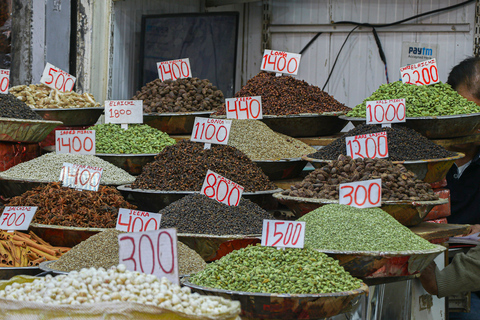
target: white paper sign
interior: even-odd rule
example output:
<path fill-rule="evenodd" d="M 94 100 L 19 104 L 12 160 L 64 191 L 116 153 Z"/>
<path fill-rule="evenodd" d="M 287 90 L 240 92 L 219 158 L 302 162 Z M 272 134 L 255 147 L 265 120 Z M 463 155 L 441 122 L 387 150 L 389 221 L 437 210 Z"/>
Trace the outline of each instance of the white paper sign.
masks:
<path fill-rule="evenodd" d="M 401 76 L 403 84 L 407 83 L 415 85 L 428 85 L 440 82 L 439 78 L 438 71 L 435 59 L 424 61 L 400 68 Z"/>
<path fill-rule="evenodd" d="M 95 130 L 56 130 L 55 133 L 55 147 L 56 153 L 64 153 L 87 154 L 95 154 Z"/>
<path fill-rule="evenodd" d="M 346 151 L 347 155 L 353 159 L 360 158 L 384 158 L 388 157 L 387 131 L 380 132 L 362 135 L 346 137 Z"/>
<path fill-rule="evenodd" d="M 7 94 L 8 92 L 9 84 L 10 70 L 6 69 L 0 69 L 0 93 L 3 94 Z"/>
<path fill-rule="evenodd" d="M 63 163 L 63 166 L 61 171 L 59 180 L 62 181 L 64 187 L 68 187 L 77 189 L 93 191 L 98 191 L 102 173 L 103 173 L 103 168 L 94 167 L 67 163 Z"/>
<path fill-rule="evenodd" d="M 381 179 L 374 179 L 370 180 L 340 184 L 339 187 L 339 203 L 356 207 L 360 208 L 381 207 L 382 184 Z"/>
<path fill-rule="evenodd" d="M 406 122 L 406 116 L 405 99 L 389 99 L 391 100 L 368 101 L 366 103 L 366 114 L 367 124 L 386 124 L 402 122 Z"/>
<path fill-rule="evenodd" d="M 40 82 L 44 84 L 53 89 L 56 89 L 62 92 L 68 92 L 72 91 L 75 83 L 76 79 L 75 77 L 49 63 L 47 63 L 43 72 Z"/>
<path fill-rule="evenodd" d="M 166 80 L 175 80 L 185 78 L 191 78 L 192 76 L 189 60 L 189 57 L 184 59 L 174 60 L 159 62 L 157 62 L 157 66 L 159 77 L 162 82 Z"/>
<path fill-rule="evenodd" d="M 141 232 L 157 230 L 160 228 L 161 218 L 161 214 L 142 211 L 135 210 L 131 209 L 120 208 L 118 214 L 116 229 L 121 231 L 128 232 Z"/>
<path fill-rule="evenodd" d="M 263 220 L 263 224 L 261 245 L 264 246 L 285 247 L 296 248 L 304 248 L 305 226 L 305 222 L 291 221 L 269 220 Z"/>
<path fill-rule="evenodd" d="M 227 118 L 232 119 L 263 119 L 262 110 L 261 96 L 254 96 L 252 97 L 242 97 L 225 99 L 226 113 Z"/>
<path fill-rule="evenodd" d="M 143 123 L 143 100 L 114 100 L 108 101 L 108 99 L 105 103 L 105 123 L 127 124 L 130 123 Z"/>
<path fill-rule="evenodd" d="M 205 195 L 210 198 L 222 203 L 226 204 L 230 206 L 238 206 L 243 192 L 244 191 L 244 187 L 210 170 L 208 170 L 203 184 L 200 193 Z"/>
<path fill-rule="evenodd" d="M 201 142 L 213 144 L 222 144 L 227 145 L 232 121 L 230 120 L 207 118 L 196 117 L 195 120 L 190 140 L 196 142 Z"/>
<path fill-rule="evenodd" d="M 28 230 L 30 224 L 38 207 L 34 206 L 5 206 L 2 214 L 0 218 L 0 229 L 5 230 Z"/>
<path fill-rule="evenodd" d="M 274 72 L 279 73 L 283 73 L 295 75 L 298 73 L 299 64 L 300 64 L 301 55 L 299 54 L 280 51 L 271 50 L 265 49 L 264 53 L 261 66 L 261 70 Z"/>

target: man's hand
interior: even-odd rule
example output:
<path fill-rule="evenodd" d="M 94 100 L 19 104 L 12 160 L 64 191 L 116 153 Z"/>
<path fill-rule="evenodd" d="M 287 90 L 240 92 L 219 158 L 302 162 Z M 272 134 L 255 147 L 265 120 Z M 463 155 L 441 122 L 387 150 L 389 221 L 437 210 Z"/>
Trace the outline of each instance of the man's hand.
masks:
<path fill-rule="evenodd" d="M 434 295 L 438 295 L 438 290 L 435 273 L 436 267 L 436 266 L 435 262 L 432 262 L 426 267 L 419 278 L 423 287 L 429 294 Z"/>
<path fill-rule="evenodd" d="M 469 231 L 467 235 L 468 235 L 480 232 L 480 224 L 474 224 L 476 225 L 471 225 Z"/>

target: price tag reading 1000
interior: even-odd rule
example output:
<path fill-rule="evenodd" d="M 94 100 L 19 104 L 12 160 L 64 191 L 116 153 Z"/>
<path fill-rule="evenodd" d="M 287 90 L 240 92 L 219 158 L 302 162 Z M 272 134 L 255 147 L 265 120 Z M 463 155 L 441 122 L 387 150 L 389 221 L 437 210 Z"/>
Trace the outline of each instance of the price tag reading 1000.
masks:
<path fill-rule="evenodd" d="M 386 124 L 402 122 L 406 122 L 406 116 L 405 99 L 390 99 L 392 100 L 370 101 L 366 101 L 366 114 L 367 124 Z"/>

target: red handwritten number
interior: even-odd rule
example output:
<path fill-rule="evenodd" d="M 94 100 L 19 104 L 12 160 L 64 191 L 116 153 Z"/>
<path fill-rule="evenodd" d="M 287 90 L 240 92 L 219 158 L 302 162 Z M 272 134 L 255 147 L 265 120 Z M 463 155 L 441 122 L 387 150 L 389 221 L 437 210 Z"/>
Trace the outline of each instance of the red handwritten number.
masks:
<path fill-rule="evenodd" d="M 82 148 L 82 143 L 79 137 L 78 136 L 74 136 L 74 137 L 72 141 L 72 147 L 75 152 L 79 152 Z M 78 141 L 79 146 L 77 150 L 75 147 L 75 141 L 78 140 Z"/>
<path fill-rule="evenodd" d="M 154 259 L 155 253 L 153 243 L 150 237 L 144 234 L 144 235 L 141 236 L 139 240 L 139 259 L 140 267 L 142 272 L 145 273 L 144 269 L 143 269 L 142 250 L 142 241 L 145 236 L 150 243 L 150 244 L 152 255 L 152 268 L 150 274 L 153 274 L 155 267 L 155 257 Z M 157 250 L 158 252 L 158 248 L 157 246 Z"/>
<path fill-rule="evenodd" d="M 181 75 L 181 70 L 179 66 L 174 62 L 173 64 L 172 62 L 172 68 L 171 66 L 172 72 L 173 80 L 176 80 L 181 77 L 182 73 Z M 177 74 L 176 72 L 175 74 L 175 66 L 178 72 L 178 76 Z"/>
<path fill-rule="evenodd" d="M 173 240 L 172 236 L 168 233 L 164 231 L 163 231 L 159 233 L 157 240 L 157 256 L 158 262 L 160 267 L 164 273 L 168 274 L 173 272 L 175 266 L 174 259 L 174 253 Z M 165 269 L 162 263 L 160 258 L 163 256 L 161 251 L 160 253 L 160 239 L 163 234 L 164 234 L 168 237 L 170 241 L 171 259 L 171 266 L 169 270 Z"/>
<path fill-rule="evenodd" d="M 12 226 L 14 223 L 16 219 L 16 213 L 12 213 L 12 215 L 11 213 L 7 221 L 7 226 Z M 13 220 L 12 221 L 10 220 L 13 216 Z"/>
<path fill-rule="evenodd" d="M 280 235 L 280 237 L 276 242 L 271 245 L 274 246 L 282 240 L 283 236 L 284 235 L 280 232 L 277 232 L 277 226 L 280 225 L 284 224 L 284 222 L 275 222 L 274 225 L 274 232 L 273 236 L 276 237 L 278 235 Z"/>
<path fill-rule="evenodd" d="M 216 194 L 216 200 L 220 202 L 223 202 L 226 198 L 228 194 L 229 187 L 227 183 L 223 180 L 220 180 L 218 184 L 217 183 Z M 221 199 L 219 199 L 220 187 L 223 182 L 225 185 L 225 194 L 223 198 Z"/>
<path fill-rule="evenodd" d="M 430 73 L 432 81 L 437 82 L 438 80 L 438 71 L 435 65 L 432 65 L 429 70 L 430 70 Z M 435 71 L 435 77 L 436 77 L 434 80 L 434 75 L 433 71 Z"/>
<path fill-rule="evenodd" d="M 422 74 L 423 80 L 424 80 L 426 85 L 430 84 L 431 81 L 429 71 L 427 68 L 423 68 L 422 70 Z M 428 80 L 427 82 L 427 78 L 428 76 Z"/>
<path fill-rule="evenodd" d="M 292 245 L 296 245 L 298 242 L 301 234 L 302 228 L 302 224 L 298 223 L 297 223 L 295 227 L 295 231 L 294 231 L 292 239 Z M 297 228 L 299 227 L 298 231 L 298 235 L 297 235 L 296 240 L 295 238 L 295 234 L 297 233 Z M 295 239 L 294 241 L 293 239 Z"/>
<path fill-rule="evenodd" d="M 234 190 L 238 191 L 237 192 L 237 199 L 235 203 L 235 206 L 238 206 L 240 199 L 240 190 L 236 187 L 232 188 L 232 189 L 229 194 L 228 201 L 228 205 L 232 205 L 230 200 Z"/>
<path fill-rule="evenodd" d="M 283 244 L 286 245 L 289 243 L 292 237 L 293 231 L 293 223 L 290 222 L 287 227 L 283 240 Z M 287 240 L 287 236 L 288 234 L 288 238 Z M 291 230 L 290 228 L 291 226 Z"/>
<path fill-rule="evenodd" d="M 388 153 L 388 150 L 387 137 L 383 135 L 381 136 L 379 136 L 377 142 L 378 140 L 378 154 L 382 157 L 386 157 Z M 379 147 L 382 145 L 379 140 L 383 138 L 384 140 L 384 144 L 385 148 L 384 153 L 381 152 L 381 148 Z"/>
<path fill-rule="evenodd" d="M 354 200 L 356 205 L 359 206 L 363 206 L 367 200 L 367 189 L 362 185 L 358 185 L 356 188 L 354 196 L 355 199 Z M 357 195 L 360 188 L 362 188 L 364 193 L 364 197 L 363 202 L 360 202 L 360 204 L 357 200 L 360 198 Z"/>
<path fill-rule="evenodd" d="M 100 181 L 100 172 L 96 171 L 98 172 L 94 172 L 91 177 L 90 182 L 90 186 L 94 188 L 95 188 L 99 185 Z M 98 178 L 95 180 L 94 177 L 96 175 L 98 175 Z M 94 181 L 96 182 L 93 184 L 92 184 Z"/>
<path fill-rule="evenodd" d="M 365 148 L 366 146 L 366 156 L 369 158 L 374 158 L 376 157 L 377 149 L 377 144 L 374 139 L 375 138 L 370 137 L 366 139 Z M 369 141 L 372 141 L 373 143 L 373 148 L 374 152 L 373 156 L 370 156 L 369 151 L 368 145 Z"/>
<path fill-rule="evenodd" d="M 267 222 L 266 231 L 265 247 L 266 246 L 268 246 L 269 230 L 270 222 Z"/>
<path fill-rule="evenodd" d="M 341 187 L 342 191 L 344 189 L 350 189 L 350 192 L 349 192 L 343 196 L 344 198 L 349 197 L 350 199 L 350 200 L 347 204 L 347 205 L 351 205 L 353 201 L 353 199 L 352 195 L 355 190 L 355 188 L 351 186 L 343 186 Z"/>
<path fill-rule="evenodd" d="M 156 219 L 154 218 L 150 218 L 152 219 L 149 219 L 145 225 L 145 229 L 142 231 L 147 231 L 148 229 L 148 227 L 151 221 L 153 221 L 155 224 L 155 226 L 153 230 L 157 230 L 158 228 L 158 223 Z"/>
<path fill-rule="evenodd" d="M 85 151 L 89 152 L 90 151 L 93 149 L 93 141 L 90 137 L 86 137 L 84 140 L 83 146 Z M 86 141 L 89 140 L 90 142 L 90 148 L 87 148 L 86 145 Z"/>
<path fill-rule="evenodd" d="M 395 108 L 393 104 L 389 104 L 386 111 L 385 118 L 386 120 L 390 122 L 394 120 L 396 115 Z M 390 112 L 393 116 L 391 119 L 388 118 L 389 112 L 391 109 L 390 108 L 394 109 L 393 110 L 393 112 Z"/>
<path fill-rule="evenodd" d="M 64 91 L 72 91 L 74 86 L 74 80 L 70 77 L 69 77 L 65 80 L 64 84 L 63 89 L 64 87 Z M 71 81 L 72 83 L 72 84 L 68 90 L 66 89 L 68 81 Z"/>
<path fill-rule="evenodd" d="M 9 86 L 9 77 L 4 77 L 0 82 L 0 92 L 6 92 Z"/>
<path fill-rule="evenodd" d="M 252 116 L 252 118 L 257 119 L 259 117 L 260 113 L 260 102 L 256 99 L 252 99 L 249 105 L 249 109 L 250 113 Z M 255 101 L 257 105 L 257 112 L 255 116 L 252 110 L 252 106 Z"/>
<path fill-rule="evenodd" d="M 183 77 L 187 78 L 188 77 L 190 76 L 190 70 L 187 63 L 184 61 L 182 61 L 181 64 L 181 68 Z M 184 65 L 186 69 L 185 73 L 184 71 Z"/>
<path fill-rule="evenodd" d="M 51 68 L 50 68 L 48 72 L 48 75 L 50 75 L 52 79 L 50 82 L 46 81 L 45 84 L 52 84 L 55 78 L 54 77 L 52 73 L 53 70 L 54 73 L 59 71 L 55 70 L 57 69 Z"/>
<path fill-rule="evenodd" d="M 129 236 L 125 236 L 121 238 L 120 237 L 119 241 L 129 240 L 131 241 L 133 248 L 130 257 L 126 258 L 127 259 L 122 259 L 122 261 L 133 261 L 134 265 L 134 271 L 137 271 L 137 266 L 135 258 L 134 260 L 135 248 L 136 250 L 135 242 L 134 238 Z"/>
<path fill-rule="evenodd" d="M 216 138 L 218 142 L 224 142 L 227 137 L 227 131 L 226 127 L 222 125 L 222 126 L 219 127 L 216 134 Z M 224 134 L 223 138 L 221 139 L 219 138 L 220 130 L 223 129 L 225 133 Z"/>
<path fill-rule="evenodd" d="M 287 70 L 289 73 L 293 73 L 297 70 L 298 66 L 298 62 L 296 58 L 291 58 L 288 63 L 287 66 Z M 290 64 L 293 60 L 295 62 L 295 66 L 293 70 L 291 72 L 290 68 Z"/>
<path fill-rule="evenodd" d="M 396 113 L 397 117 L 397 119 L 401 121 L 405 119 L 406 114 L 405 113 L 405 105 L 402 103 L 400 103 L 397 107 Z M 400 110 L 404 111 L 403 112 L 403 114 L 404 115 L 400 116 Z"/>
<path fill-rule="evenodd" d="M 10 214 L 11 213 L 4 213 L 5 218 L 3 219 L 2 224 L 3 225 L 8 218 Z"/>
<path fill-rule="evenodd" d="M 62 87 L 64 84 L 65 80 L 65 76 L 61 73 L 57 76 L 57 78 L 55 82 L 55 88 L 63 92 Z M 59 88 L 58 85 L 58 80 L 60 79 L 60 75 L 62 78 L 62 83 L 61 81 Z"/>
<path fill-rule="evenodd" d="M 378 204 L 381 200 L 381 190 L 380 186 L 376 183 L 371 183 L 368 189 L 368 199 L 370 203 L 370 204 L 374 205 Z M 372 193 L 373 195 L 372 189 L 375 185 L 376 186 L 378 191 L 377 192 L 377 199 L 374 203 L 374 201 L 372 201 Z"/>
<path fill-rule="evenodd" d="M 215 196 L 215 191 L 214 187 L 217 181 L 216 176 L 214 174 L 210 173 L 207 177 L 207 186 L 204 190 L 204 193 L 207 197 L 212 198 Z M 210 187 L 212 190 L 212 194 L 211 196 L 207 194 L 207 191 Z M 211 183 L 210 178 L 211 177 L 213 177 L 214 181 L 213 184 Z"/>
<path fill-rule="evenodd" d="M 206 129 L 205 135 L 205 139 L 210 140 L 212 139 L 215 134 L 216 128 L 214 124 L 209 124 Z M 210 138 L 208 135 L 210 127 L 211 128 L 213 128 L 213 130 L 211 130 L 211 133 Z"/>

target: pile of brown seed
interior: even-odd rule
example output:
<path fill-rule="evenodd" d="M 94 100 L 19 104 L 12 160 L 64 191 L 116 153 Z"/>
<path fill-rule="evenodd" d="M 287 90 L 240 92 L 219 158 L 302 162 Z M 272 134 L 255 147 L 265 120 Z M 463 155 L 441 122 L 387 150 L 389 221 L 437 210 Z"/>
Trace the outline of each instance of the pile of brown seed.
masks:
<path fill-rule="evenodd" d="M 339 184 L 360 181 L 375 179 L 382 179 L 382 200 L 421 200 L 426 201 L 439 199 L 438 195 L 434 194 L 430 184 L 424 182 L 416 178 L 415 174 L 407 170 L 403 165 L 399 164 L 395 165 L 390 161 L 382 159 L 358 158 L 354 160 L 348 156 L 341 155 L 338 159 L 312 172 L 301 182 L 282 192 L 282 194 L 297 197 L 327 199 L 339 199 Z"/>
<path fill-rule="evenodd" d="M 138 91 L 132 100 L 143 100 L 144 113 L 158 113 L 181 112 L 190 112 L 214 110 L 224 102 L 224 96 L 222 92 L 207 79 L 202 80 L 198 78 L 184 78 L 186 79 L 168 80 L 162 82 L 160 78 L 148 83 Z"/>

